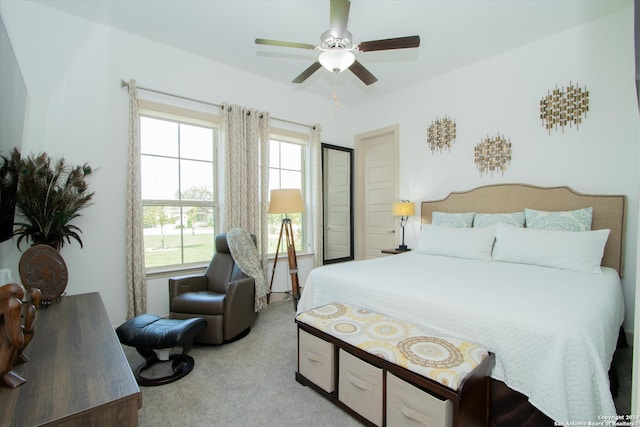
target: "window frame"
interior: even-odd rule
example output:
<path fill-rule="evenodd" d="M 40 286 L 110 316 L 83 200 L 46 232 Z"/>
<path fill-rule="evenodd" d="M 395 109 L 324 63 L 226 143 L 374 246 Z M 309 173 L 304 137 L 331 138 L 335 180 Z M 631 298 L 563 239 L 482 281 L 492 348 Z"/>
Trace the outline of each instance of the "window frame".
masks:
<path fill-rule="evenodd" d="M 143 209 L 147 206 L 171 206 L 181 209 L 185 207 L 198 207 L 211 209 L 214 220 L 212 244 L 215 251 L 215 236 L 217 232 L 216 228 L 220 223 L 219 185 L 220 167 L 219 157 L 220 137 L 220 119 L 218 115 L 208 112 L 200 111 L 152 101 L 139 100 L 139 119 L 148 118 L 163 120 L 180 124 L 211 128 L 213 132 L 212 163 L 212 201 L 198 200 L 186 200 L 140 199 Z M 201 261 L 176 264 L 168 264 L 159 266 L 145 267 L 146 275 L 151 276 L 174 272 L 187 271 L 206 267 L 210 261 L 209 259 Z M 194 160 L 187 158 L 181 158 L 179 152 L 177 157 L 169 156 L 157 156 L 161 157 L 170 158 L 180 160 Z M 181 252 L 184 245 L 183 237 L 181 233 Z M 140 159 L 146 154 L 140 152 Z"/>
<path fill-rule="evenodd" d="M 298 255 L 311 253 L 309 249 L 311 240 L 310 235 L 312 225 L 310 220 L 311 216 L 306 213 L 309 212 L 309 196 L 306 189 L 310 187 L 310 179 L 308 167 L 310 140 L 310 135 L 279 128 L 270 128 L 269 142 L 276 141 L 299 145 L 301 148 L 301 191 L 305 210 L 302 214 L 302 240 L 301 247 L 296 247 L 296 252 Z M 267 257 L 271 259 L 275 258 L 275 252 L 268 252 Z M 279 256 L 283 253 L 282 247 Z M 268 168 L 271 169 L 270 163 Z M 270 184 L 268 188 L 272 188 Z"/>

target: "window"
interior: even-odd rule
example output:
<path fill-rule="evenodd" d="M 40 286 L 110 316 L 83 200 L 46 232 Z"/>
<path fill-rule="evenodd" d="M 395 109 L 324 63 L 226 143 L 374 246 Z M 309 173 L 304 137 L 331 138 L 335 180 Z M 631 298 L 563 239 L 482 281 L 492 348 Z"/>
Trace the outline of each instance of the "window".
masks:
<path fill-rule="evenodd" d="M 214 251 L 214 240 L 217 218 L 217 211 L 215 178 L 217 174 L 216 159 L 218 132 L 217 125 L 212 121 L 208 122 L 204 120 L 144 111 L 140 118 L 141 150 L 142 198 L 144 221 L 145 264 L 147 268 L 176 266 L 209 262 Z"/>
<path fill-rule="evenodd" d="M 304 198 L 304 185 L 305 179 L 304 162 L 306 147 L 303 142 L 272 135 L 270 142 L 269 192 L 274 189 L 293 188 L 300 189 Z M 269 214 L 268 219 L 268 254 L 275 254 L 282 222 L 283 214 Z M 293 213 L 287 216 L 291 219 L 296 251 L 303 250 L 305 241 L 304 213 Z M 287 251 L 284 246 L 285 236 L 280 248 L 280 253 Z"/>

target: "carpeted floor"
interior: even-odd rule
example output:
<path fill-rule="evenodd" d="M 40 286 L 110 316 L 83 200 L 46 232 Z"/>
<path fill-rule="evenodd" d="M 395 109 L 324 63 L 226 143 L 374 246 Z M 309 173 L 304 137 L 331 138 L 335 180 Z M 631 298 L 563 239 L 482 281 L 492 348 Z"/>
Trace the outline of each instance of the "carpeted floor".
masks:
<path fill-rule="evenodd" d="M 291 301 L 273 302 L 268 309 L 262 312 L 248 335 L 241 340 L 220 346 L 196 346 L 190 353 L 195 359 L 195 369 L 185 377 L 173 383 L 155 387 L 142 387 L 143 405 L 139 413 L 139 426 L 210 426 L 241 427 L 260 426 L 361 426 L 358 422 L 309 388 L 301 385 L 295 381 L 296 357 L 296 327 L 294 322 L 295 312 Z M 133 348 L 123 347 L 132 367 L 140 364 L 143 360 Z"/>
<path fill-rule="evenodd" d="M 296 329 L 294 321 L 295 312 L 291 301 L 273 302 L 268 309 L 263 311 L 249 334 L 241 340 L 220 346 L 196 346 L 190 353 L 196 361 L 192 372 L 181 380 L 163 386 L 151 387 L 142 387 L 143 405 L 139 413 L 139 426 L 222 426 L 226 427 L 277 426 L 360 426 L 361 424 L 309 388 L 295 382 L 296 356 Z M 620 414 L 630 414 L 631 348 L 618 352 L 615 362 L 620 378 L 620 389 L 616 402 Z M 123 347 L 132 367 L 139 365 L 143 360 L 132 347 Z"/>
<path fill-rule="evenodd" d="M 625 415 L 631 414 L 631 392 L 633 352 L 631 347 L 625 347 L 623 348 L 619 348 L 614 357 L 613 364 L 617 372 L 619 379 L 619 384 L 618 393 L 614 400 L 618 414 Z"/>

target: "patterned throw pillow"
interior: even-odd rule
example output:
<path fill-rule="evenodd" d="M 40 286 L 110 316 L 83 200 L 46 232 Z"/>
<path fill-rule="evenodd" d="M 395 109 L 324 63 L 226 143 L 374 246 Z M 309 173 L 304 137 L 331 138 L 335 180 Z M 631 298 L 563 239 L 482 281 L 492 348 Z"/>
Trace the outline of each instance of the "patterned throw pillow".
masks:
<path fill-rule="evenodd" d="M 524 211 L 527 228 L 549 230 L 572 231 L 590 231 L 592 222 L 592 207 L 585 208 L 571 211 L 559 211 L 553 212 L 541 211 L 525 208 Z"/>
<path fill-rule="evenodd" d="M 432 214 L 432 225 L 460 228 L 465 228 L 472 227 L 473 220 L 476 212 L 458 213 L 451 213 L 435 212 L 435 210 Z"/>
<path fill-rule="evenodd" d="M 484 227 L 492 225 L 499 223 L 504 223 L 518 227 L 524 227 L 525 220 L 525 216 L 523 212 L 515 212 L 513 213 L 502 213 L 492 214 L 476 213 L 473 222 L 473 227 Z"/>

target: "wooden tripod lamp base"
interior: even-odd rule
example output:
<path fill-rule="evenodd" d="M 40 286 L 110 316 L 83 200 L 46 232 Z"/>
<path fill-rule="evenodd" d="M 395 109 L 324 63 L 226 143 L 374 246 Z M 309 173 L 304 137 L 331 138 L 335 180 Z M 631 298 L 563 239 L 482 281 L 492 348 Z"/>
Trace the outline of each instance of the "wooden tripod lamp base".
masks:
<path fill-rule="evenodd" d="M 297 311 L 297 304 L 300 296 L 298 274 L 297 260 L 291 222 L 290 218 L 283 218 L 281 227 L 276 250 L 269 290 L 269 296 L 270 296 L 277 264 L 279 252 L 284 232 L 285 236 L 285 243 L 287 250 L 287 254 L 289 266 L 289 273 L 291 276 L 292 288 L 291 295 L 294 303 L 294 307 Z"/>

